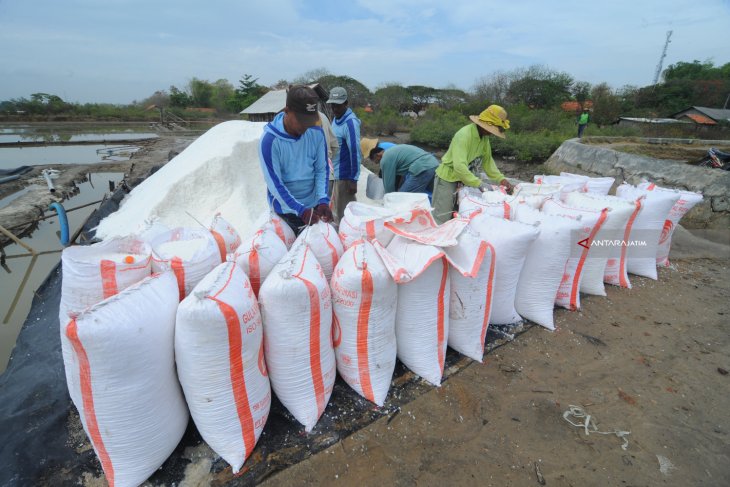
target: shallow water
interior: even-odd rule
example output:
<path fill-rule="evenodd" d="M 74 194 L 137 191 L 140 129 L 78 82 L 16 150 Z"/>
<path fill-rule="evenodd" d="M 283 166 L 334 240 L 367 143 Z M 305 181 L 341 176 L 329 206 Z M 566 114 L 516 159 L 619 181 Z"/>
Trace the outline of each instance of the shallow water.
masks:
<path fill-rule="evenodd" d="M 57 234 L 60 230 L 58 219 L 54 217 L 40 223 L 38 229 L 29 237 L 22 239 L 25 244 L 31 247 L 37 252 L 49 251 L 54 252 L 33 258 L 29 256 L 13 258 L 14 255 L 28 254 L 28 250 L 17 244 L 11 244 L 4 248 L 7 258 L 5 264 L 0 270 L 0 374 L 4 371 L 18 334 L 26 318 L 31 305 L 34 291 L 39 287 L 53 267 L 60 261 L 60 252 L 63 248 Z M 120 182 L 124 173 L 92 173 L 90 181 L 77 184 L 81 192 L 62 203 L 67 211 L 76 207 L 102 199 L 109 190 L 109 181 Z M 99 204 L 95 204 L 81 209 L 68 212 L 69 231 L 72 236 Z M 28 279 L 23 290 L 19 295 L 18 291 L 24 279 Z M 11 314 L 11 308 L 17 294 L 17 302 Z M 54 215 L 54 210 L 47 210 L 46 215 Z"/>
<path fill-rule="evenodd" d="M 50 146 L 36 147 L 8 147 L 0 148 L 0 169 L 13 169 L 21 166 L 46 165 L 56 164 L 60 165 L 73 164 L 91 164 L 103 162 L 124 161 L 129 159 L 133 153 L 140 149 L 136 146 L 103 144 L 93 145 Z"/>

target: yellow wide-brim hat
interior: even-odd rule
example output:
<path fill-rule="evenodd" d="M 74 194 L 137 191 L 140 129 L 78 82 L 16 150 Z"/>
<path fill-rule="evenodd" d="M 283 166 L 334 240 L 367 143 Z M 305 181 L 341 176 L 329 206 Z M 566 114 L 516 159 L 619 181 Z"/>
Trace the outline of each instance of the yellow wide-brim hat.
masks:
<path fill-rule="evenodd" d="M 505 131 L 510 128 L 510 123 L 508 119 L 506 110 L 500 106 L 496 105 L 491 105 L 478 115 L 472 115 L 469 117 L 472 122 L 478 125 L 487 131 L 501 138 L 505 138 Z"/>
<path fill-rule="evenodd" d="M 363 158 L 365 159 L 369 158 L 370 151 L 376 147 L 379 141 L 379 138 L 361 138 L 360 146 Z"/>

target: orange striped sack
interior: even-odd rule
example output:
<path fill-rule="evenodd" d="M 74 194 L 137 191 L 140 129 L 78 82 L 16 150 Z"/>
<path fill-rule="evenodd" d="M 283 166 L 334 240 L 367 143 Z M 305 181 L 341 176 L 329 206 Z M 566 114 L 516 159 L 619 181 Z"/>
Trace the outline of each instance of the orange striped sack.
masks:
<path fill-rule="evenodd" d="M 379 406 L 383 405 L 389 389 L 395 365 L 397 352 L 395 330 L 397 286 L 372 244 L 368 241 L 362 240 L 355 243 L 345 252 L 335 268 L 331 283 L 334 316 L 333 321 L 333 338 L 338 372 L 348 385 L 363 397 Z"/>
<path fill-rule="evenodd" d="M 238 473 L 247 457 L 251 454 L 262 432 L 270 410 L 271 392 L 264 356 L 262 323 L 257 301 L 248 279 L 243 271 L 232 261 L 221 264 L 208 274 L 180 304 L 177 313 L 175 332 L 175 356 L 178 374 L 192 417 L 202 437 L 214 451 L 230 464 L 234 473 Z"/>

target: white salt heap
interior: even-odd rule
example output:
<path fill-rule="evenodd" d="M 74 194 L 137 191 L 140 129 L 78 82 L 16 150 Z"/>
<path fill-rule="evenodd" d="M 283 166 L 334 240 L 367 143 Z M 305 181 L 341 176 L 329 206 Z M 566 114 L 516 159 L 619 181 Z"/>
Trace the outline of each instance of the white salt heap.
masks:
<path fill-rule="evenodd" d="M 265 123 L 241 121 L 229 121 L 217 125 L 209 130 L 173 159 L 135 188 L 123 201 L 119 210 L 102 220 L 95 235 L 104 240 L 117 236 L 137 234 L 149 229 L 151 222 L 166 228 L 185 227 L 199 227 L 198 222 L 209 222 L 217 212 L 234 227 L 238 234 L 245 238 L 256 230 L 254 224 L 263 212 L 268 210 L 265 182 L 259 164 L 258 147 Z M 368 199 L 365 195 L 368 170 L 361 166 L 361 176 L 358 183 L 357 200 L 382 207 L 382 202 Z"/>
<path fill-rule="evenodd" d="M 240 235 L 247 235 L 254 230 L 253 223 L 260 214 L 267 209 L 266 186 L 259 164 L 258 145 L 265 124 L 242 121 L 228 121 L 212 128 L 196 140 L 181 153 L 138 186 L 125 198 L 119 210 L 101 221 L 96 236 L 102 239 L 133 234 L 141 230 L 147 221 L 155 220 L 169 227 L 197 227 L 198 223 L 189 215 L 202 222 L 208 222 L 218 211 L 233 226 Z"/>

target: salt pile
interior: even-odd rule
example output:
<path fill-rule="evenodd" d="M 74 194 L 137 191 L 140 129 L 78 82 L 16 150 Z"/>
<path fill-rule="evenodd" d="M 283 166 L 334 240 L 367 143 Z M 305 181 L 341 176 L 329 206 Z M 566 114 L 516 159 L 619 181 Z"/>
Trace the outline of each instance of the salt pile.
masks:
<path fill-rule="evenodd" d="M 266 123 L 241 121 L 228 121 L 215 126 L 196 140 L 182 152 L 132 191 L 124 200 L 119 210 L 102 220 L 95 235 L 103 240 L 116 236 L 126 236 L 141 232 L 153 222 L 170 228 L 181 227 L 197 227 L 199 222 L 208 222 L 218 213 L 233 226 L 240 236 L 246 237 L 254 233 L 256 219 L 268 209 L 266 186 L 260 167 L 258 152 L 259 141 Z M 357 200 L 382 207 L 382 202 L 369 199 L 365 195 L 368 170 L 362 167 L 358 185 Z"/>
<path fill-rule="evenodd" d="M 202 222 L 210 221 L 218 211 L 242 235 L 248 235 L 253 229 L 253 223 L 260 214 L 267 209 L 266 186 L 259 164 L 258 143 L 265 124 L 242 121 L 228 121 L 212 128 L 196 140 L 185 150 L 138 186 L 125 198 L 120 209 L 103 220 L 97 230 L 97 237 L 102 239 L 133 234 L 145 227 L 145 222 L 158 221 L 170 228 L 199 226 L 191 216 Z"/>

